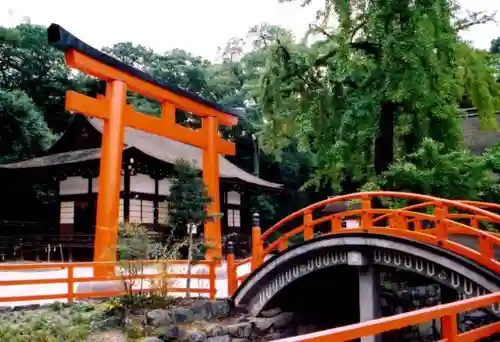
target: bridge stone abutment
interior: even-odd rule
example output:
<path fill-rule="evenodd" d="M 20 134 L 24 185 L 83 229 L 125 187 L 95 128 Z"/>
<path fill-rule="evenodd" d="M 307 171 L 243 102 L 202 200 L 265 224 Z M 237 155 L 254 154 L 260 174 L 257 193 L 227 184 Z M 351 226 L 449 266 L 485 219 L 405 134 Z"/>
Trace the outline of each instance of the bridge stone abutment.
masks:
<path fill-rule="evenodd" d="M 258 316 L 262 311 L 278 307 L 288 312 L 294 312 L 298 320 L 315 322 L 317 330 L 325 329 L 380 317 L 380 300 L 379 275 L 382 270 L 395 269 L 412 273 L 420 278 L 428 279 L 430 283 L 437 283 L 466 297 L 472 297 L 500 290 L 500 276 L 468 260 L 442 249 L 409 240 L 373 234 L 323 236 L 291 248 L 270 259 L 248 277 L 233 296 L 234 306 L 247 309 L 252 315 Z M 496 305 L 489 308 L 489 312 L 500 317 L 500 307 Z M 372 337 L 361 340 L 363 342 L 379 341 Z"/>

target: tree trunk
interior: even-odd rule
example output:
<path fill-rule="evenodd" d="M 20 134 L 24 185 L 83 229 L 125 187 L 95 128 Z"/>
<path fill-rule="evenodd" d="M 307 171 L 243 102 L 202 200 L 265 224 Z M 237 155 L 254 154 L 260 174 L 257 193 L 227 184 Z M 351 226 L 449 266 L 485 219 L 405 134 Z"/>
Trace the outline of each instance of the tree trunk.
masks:
<path fill-rule="evenodd" d="M 376 175 L 379 175 L 388 170 L 394 159 L 394 137 L 395 113 L 397 109 L 397 105 L 392 102 L 386 102 L 382 105 L 379 123 L 379 133 L 375 140 L 374 157 L 374 167 Z M 384 208 L 379 198 L 374 198 L 371 205 L 375 208 Z"/>
<path fill-rule="evenodd" d="M 374 162 L 375 173 L 379 175 L 388 169 L 394 159 L 394 137 L 395 113 L 398 106 L 392 102 L 386 102 L 382 105 L 379 123 L 379 133 L 375 141 Z"/>

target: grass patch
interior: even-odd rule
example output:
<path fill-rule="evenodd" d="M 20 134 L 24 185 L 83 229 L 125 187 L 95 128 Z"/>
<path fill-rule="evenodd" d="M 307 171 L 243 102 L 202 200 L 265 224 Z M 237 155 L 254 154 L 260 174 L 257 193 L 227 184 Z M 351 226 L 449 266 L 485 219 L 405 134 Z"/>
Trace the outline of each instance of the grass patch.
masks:
<path fill-rule="evenodd" d="M 38 308 L 14 311 L 7 311 L 0 313 L 0 341 L 19 342 L 23 341 L 38 342 L 57 342 L 61 341 L 70 342 L 85 341 L 92 332 L 104 328 L 104 323 L 101 327 L 98 322 L 105 322 L 107 317 L 103 304 L 76 303 L 74 304 L 66 304 L 56 303 L 51 305 Z"/>

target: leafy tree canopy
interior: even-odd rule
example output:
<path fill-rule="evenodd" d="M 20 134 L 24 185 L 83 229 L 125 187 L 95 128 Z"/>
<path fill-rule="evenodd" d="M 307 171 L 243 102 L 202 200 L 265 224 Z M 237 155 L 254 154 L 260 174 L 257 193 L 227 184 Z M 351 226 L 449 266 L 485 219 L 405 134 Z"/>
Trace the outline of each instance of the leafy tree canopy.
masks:
<path fill-rule="evenodd" d="M 500 52 L 500 37 L 497 37 L 491 41 L 490 52 L 495 54 L 499 54 Z"/>
<path fill-rule="evenodd" d="M 500 199 L 500 189 L 499 180 L 500 174 L 496 173 L 500 170 L 500 145 L 490 149 L 481 156 L 476 156 L 465 150 L 445 151 L 443 145 L 428 138 L 425 138 L 420 148 L 413 153 L 402 158 L 392 165 L 382 176 L 378 185 L 372 184 L 373 188 L 384 188 L 399 191 L 406 191 L 430 194 L 446 198 L 451 198 L 487 201 L 497 203 Z"/>
<path fill-rule="evenodd" d="M 66 90 L 70 88 L 73 82 L 65 65 L 63 53 L 50 46 L 47 39 L 47 31 L 45 27 L 31 24 L 22 24 L 12 28 L 0 27 L 0 89 L 21 89 L 29 96 L 42 113 L 49 127 L 57 133 L 63 132 L 67 127 L 69 120 L 69 116 L 64 108 L 64 98 Z"/>
<path fill-rule="evenodd" d="M 198 170 L 194 169 L 188 161 L 182 160 L 178 160 L 175 166 L 175 174 L 171 180 L 170 193 L 168 197 L 169 205 L 169 211 L 168 224 L 172 229 L 184 234 L 188 226 L 192 224 L 197 226 L 206 221 L 209 217 L 206 208 L 212 201 L 208 195 L 203 181 Z"/>
<path fill-rule="evenodd" d="M 318 23 L 309 31 L 318 38 L 313 44 L 281 39 L 274 40 L 262 82 L 261 101 L 263 105 L 266 123 L 263 130 L 268 151 L 280 150 L 297 140 L 302 151 L 311 151 L 316 169 L 316 177 L 306 185 L 329 183 L 336 190 L 353 190 L 368 182 L 374 182 L 396 159 L 417 152 L 427 138 L 439 143 L 441 153 L 449 153 L 462 146 L 461 117 L 460 104 L 464 96 L 468 96 L 478 111 L 483 128 L 496 128 L 495 111 L 500 108 L 500 90 L 485 55 L 459 40 L 457 33 L 460 29 L 491 20 L 491 15 L 478 13 L 464 19 L 456 17 L 457 7 L 449 0 L 404 2 L 395 0 L 383 1 L 359 1 L 327 0 L 323 10 L 318 13 Z"/>
<path fill-rule="evenodd" d="M 0 89 L 0 127 L 2 127 L 2 133 L 0 136 L 0 162 L 5 162 L 19 159 L 35 155 L 47 148 L 53 143 L 55 137 L 47 125 L 37 107 L 25 92 L 18 90 L 9 91 Z"/>

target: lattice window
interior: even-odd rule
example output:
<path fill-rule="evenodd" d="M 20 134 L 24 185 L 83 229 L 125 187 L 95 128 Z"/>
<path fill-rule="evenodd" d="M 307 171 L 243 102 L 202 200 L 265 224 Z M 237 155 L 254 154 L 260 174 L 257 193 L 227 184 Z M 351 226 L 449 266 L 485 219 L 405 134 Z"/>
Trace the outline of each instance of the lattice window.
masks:
<path fill-rule="evenodd" d="M 129 220 L 132 223 L 154 223 L 154 201 L 135 199 L 130 199 Z"/>
<path fill-rule="evenodd" d="M 228 227 L 241 227 L 240 209 L 227 209 L 227 217 Z"/>
<path fill-rule="evenodd" d="M 75 206 L 74 201 L 66 201 L 60 203 L 60 223 L 63 224 L 73 224 L 74 222 L 74 212 Z"/>
<path fill-rule="evenodd" d="M 142 200 L 141 202 L 142 208 L 141 207 L 142 211 L 141 210 L 142 216 L 142 223 L 146 223 L 150 224 L 154 223 L 154 201 Z"/>
<path fill-rule="evenodd" d="M 120 199 L 119 204 L 119 223 L 124 223 L 124 199 Z"/>
<path fill-rule="evenodd" d="M 158 203 L 158 223 L 161 224 L 167 224 L 167 222 L 169 218 L 168 211 L 169 213 L 169 206 L 167 201 L 162 201 Z"/>

